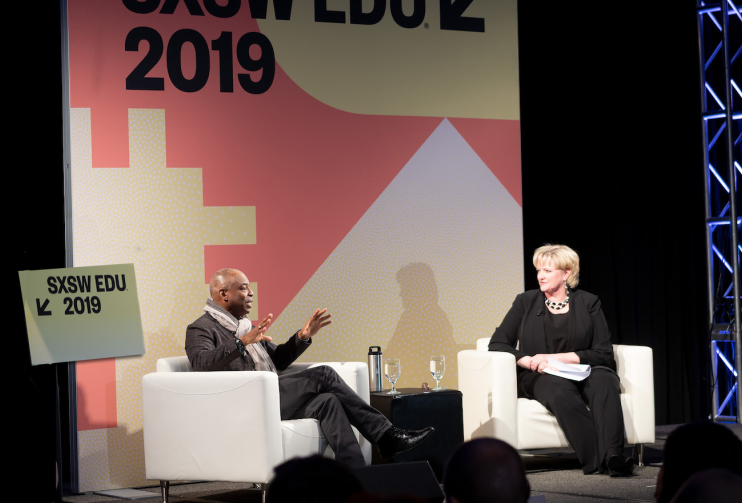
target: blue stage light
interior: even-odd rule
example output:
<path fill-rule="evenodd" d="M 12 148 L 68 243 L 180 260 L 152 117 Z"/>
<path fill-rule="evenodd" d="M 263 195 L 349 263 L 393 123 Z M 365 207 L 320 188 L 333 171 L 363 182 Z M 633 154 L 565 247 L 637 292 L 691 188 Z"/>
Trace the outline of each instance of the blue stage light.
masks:
<path fill-rule="evenodd" d="M 731 364 L 720 350 L 717 348 L 716 352 L 719 358 L 724 362 L 728 369 L 732 372 L 735 377 L 737 377 L 737 373 Z"/>
<path fill-rule="evenodd" d="M 716 170 L 710 162 L 709 164 L 709 169 L 714 175 L 725 190 L 728 193 L 730 193 L 730 189 L 726 182 L 724 181 L 720 175 Z"/>
<path fill-rule="evenodd" d="M 722 101 L 713 90 L 709 84 L 710 83 L 706 82 L 705 86 L 708 91 L 717 103 L 721 108 L 722 110 L 726 110 L 726 107 L 725 107 L 723 102 Z"/>
<path fill-rule="evenodd" d="M 712 249 L 716 254 L 719 259 L 726 267 L 729 271 L 733 273 L 733 269 L 732 267 L 715 245 L 712 242 Z"/>

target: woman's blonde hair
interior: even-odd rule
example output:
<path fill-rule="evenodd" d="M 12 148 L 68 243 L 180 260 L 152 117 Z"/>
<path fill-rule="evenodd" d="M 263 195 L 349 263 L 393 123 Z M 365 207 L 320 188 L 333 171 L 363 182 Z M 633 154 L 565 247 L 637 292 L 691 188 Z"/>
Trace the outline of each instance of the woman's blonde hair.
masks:
<path fill-rule="evenodd" d="M 579 257 L 577 253 L 569 247 L 565 245 L 557 245 L 547 244 L 535 250 L 533 257 L 533 266 L 537 268 L 539 263 L 551 261 L 556 268 L 563 270 L 570 269 L 571 273 L 566 281 L 567 285 L 571 288 L 575 288 L 579 282 Z"/>

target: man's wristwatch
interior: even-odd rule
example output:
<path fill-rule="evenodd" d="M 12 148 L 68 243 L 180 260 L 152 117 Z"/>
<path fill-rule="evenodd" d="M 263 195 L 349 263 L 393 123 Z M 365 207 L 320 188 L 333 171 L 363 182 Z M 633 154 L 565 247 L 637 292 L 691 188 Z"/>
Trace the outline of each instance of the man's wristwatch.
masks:
<path fill-rule="evenodd" d="M 246 348 L 243 343 L 239 338 L 235 338 L 236 345 L 238 350 L 242 356 L 246 356 L 247 352 Z"/>

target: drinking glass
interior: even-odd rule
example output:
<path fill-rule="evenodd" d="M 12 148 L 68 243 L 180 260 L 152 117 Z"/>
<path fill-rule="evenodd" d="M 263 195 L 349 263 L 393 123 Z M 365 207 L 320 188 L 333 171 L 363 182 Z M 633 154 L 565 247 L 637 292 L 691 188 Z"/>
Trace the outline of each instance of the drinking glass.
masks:
<path fill-rule="evenodd" d="M 399 378 L 401 373 L 401 368 L 399 359 L 385 359 L 385 375 L 387 379 L 392 385 L 392 389 L 387 394 L 400 394 L 395 388 L 395 384 Z"/>
<path fill-rule="evenodd" d="M 436 380 L 438 386 L 432 390 L 434 391 L 443 389 L 440 385 L 440 381 L 444 375 L 445 371 L 445 357 L 442 355 L 434 355 L 430 357 L 430 371 L 432 375 Z"/>

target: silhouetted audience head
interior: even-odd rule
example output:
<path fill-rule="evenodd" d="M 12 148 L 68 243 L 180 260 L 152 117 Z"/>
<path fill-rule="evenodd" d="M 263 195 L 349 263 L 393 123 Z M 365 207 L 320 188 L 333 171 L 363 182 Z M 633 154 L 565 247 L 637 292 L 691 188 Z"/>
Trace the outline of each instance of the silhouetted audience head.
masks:
<path fill-rule="evenodd" d="M 726 469 L 714 468 L 696 473 L 681 487 L 671 501 L 671 503 L 704 503 L 708 502 L 717 503 L 738 503 L 742 497 L 742 475 L 736 474 Z"/>
<path fill-rule="evenodd" d="M 698 422 L 684 425 L 676 429 L 669 435 L 664 447 L 664 462 L 658 476 L 655 497 L 659 503 L 669 503 L 680 488 L 686 482 L 696 473 L 713 468 L 721 468 L 742 476 L 742 441 L 728 428 L 719 424 L 708 422 Z"/>
<path fill-rule="evenodd" d="M 447 503 L 524 503 L 529 499 L 530 488 L 521 459 L 516 450 L 505 442 L 490 438 L 482 438 L 466 442 L 455 450 L 449 458 L 444 473 L 443 485 Z"/>
<path fill-rule="evenodd" d="M 360 482 L 349 469 L 342 464 L 332 459 L 316 455 L 311 457 L 291 459 L 275 468 L 275 475 L 268 488 L 266 499 L 266 503 L 343 503 L 352 495 L 363 492 L 363 488 Z"/>

